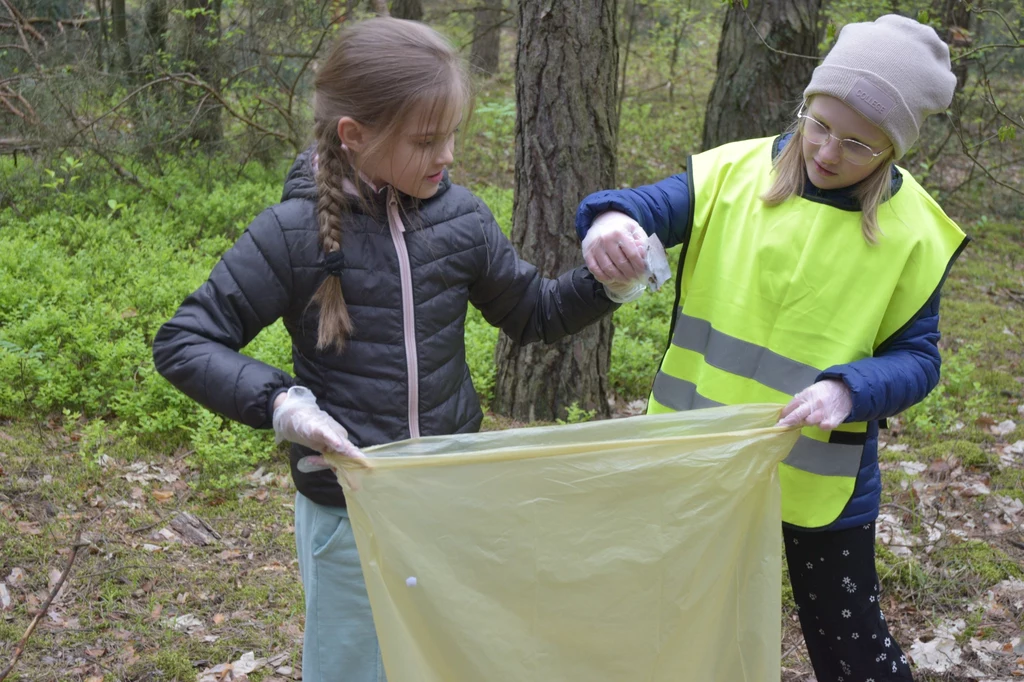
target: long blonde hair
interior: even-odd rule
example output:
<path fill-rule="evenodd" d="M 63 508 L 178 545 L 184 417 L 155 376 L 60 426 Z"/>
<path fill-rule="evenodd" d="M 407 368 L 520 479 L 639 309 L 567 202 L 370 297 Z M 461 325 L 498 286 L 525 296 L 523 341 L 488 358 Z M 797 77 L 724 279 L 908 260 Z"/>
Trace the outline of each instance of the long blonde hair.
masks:
<path fill-rule="evenodd" d="M 317 147 L 316 181 L 318 196 L 319 245 L 326 258 L 340 250 L 344 220 L 348 213 L 351 199 L 346 192 L 346 187 L 360 188 L 358 160 L 372 159 L 386 153 L 415 110 L 426 111 L 431 120 L 457 120 L 470 106 L 471 90 L 468 70 L 450 43 L 433 29 L 418 22 L 382 17 L 359 22 L 340 33 L 314 80 L 314 130 Z M 338 275 L 329 274 L 312 298 L 320 307 L 317 349 L 333 347 L 339 352 L 353 329 Z M 338 133 L 338 121 L 346 115 L 373 131 L 372 139 L 357 159 L 344 151 Z"/>
<path fill-rule="evenodd" d="M 773 163 L 774 180 L 771 186 L 760 198 L 767 206 L 777 206 L 792 196 L 803 196 L 807 175 L 802 152 L 803 138 L 798 123 L 794 123 L 788 130 L 792 135 L 785 147 Z M 893 164 L 890 152 L 884 162 L 854 188 L 854 196 L 859 202 L 861 213 L 861 224 L 863 237 L 870 244 L 876 244 L 881 231 L 878 226 L 877 215 L 879 207 L 891 197 L 891 176 Z"/>

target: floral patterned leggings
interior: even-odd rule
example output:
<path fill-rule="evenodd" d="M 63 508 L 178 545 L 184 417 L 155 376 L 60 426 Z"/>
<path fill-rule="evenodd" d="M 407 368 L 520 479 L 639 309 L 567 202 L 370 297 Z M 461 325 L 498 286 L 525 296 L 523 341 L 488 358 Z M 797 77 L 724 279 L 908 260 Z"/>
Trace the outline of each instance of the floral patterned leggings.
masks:
<path fill-rule="evenodd" d="M 784 527 L 783 532 L 789 573 L 804 638 L 818 682 L 904 682 L 912 680 L 908 659 L 891 636 L 879 603 L 879 585 L 875 564 L 875 526 L 874 522 L 846 530 L 814 532 Z"/>

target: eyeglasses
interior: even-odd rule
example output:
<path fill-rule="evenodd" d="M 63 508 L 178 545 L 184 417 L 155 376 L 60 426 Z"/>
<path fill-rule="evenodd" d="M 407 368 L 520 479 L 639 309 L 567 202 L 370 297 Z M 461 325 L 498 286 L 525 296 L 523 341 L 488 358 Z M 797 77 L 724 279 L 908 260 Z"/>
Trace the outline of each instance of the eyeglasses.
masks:
<path fill-rule="evenodd" d="M 820 146 L 825 145 L 830 138 L 838 141 L 842 158 L 854 165 L 865 165 L 892 148 L 892 144 L 879 152 L 874 152 L 871 147 L 855 140 L 847 138 L 841 139 L 831 134 L 830 130 L 822 123 L 814 118 L 803 113 L 803 108 L 798 117 L 800 131 L 804 138 L 813 145 Z"/>

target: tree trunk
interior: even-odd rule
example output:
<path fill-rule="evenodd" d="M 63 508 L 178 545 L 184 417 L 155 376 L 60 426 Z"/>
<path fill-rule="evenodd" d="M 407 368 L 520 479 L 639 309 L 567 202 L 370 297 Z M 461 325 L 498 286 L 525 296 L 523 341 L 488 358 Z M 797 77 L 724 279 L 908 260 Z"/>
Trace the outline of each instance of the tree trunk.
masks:
<path fill-rule="evenodd" d="M 166 52 L 167 48 L 168 14 L 167 0 L 149 0 L 145 7 L 145 24 L 147 36 L 153 49 L 154 53 Z"/>
<path fill-rule="evenodd" d="M 474 29 L 470 60 L 472 67 L 479 72 L 489 75 L 494 75 L 498 71 L 500 55 L 500 26 L 503 19 L 503 0 L 481 0 L 474 12 Z"/>
<path fill-rule="evenodd" d="M 945 28 L 944 41 L 953 46 L 965 47 L 971 44 L 970 32 L 972 21 L 972 12 L 970 6 L 962 0 L 941 0 L 938 9 L 942 18 L 942 24 Z M 957 79 L 955 92 L 961 92 L 966 84 L 968 73 L 968 60 L 960 60 L 952 63 L 952 70 Z"/>
<path fill-rule="evenodd" d="M 727 142 L 781 133 L 792 123 L 803 92 L 818 61 L 816 57 L 822 36 L 818 21 L 822 0 L 751 0 L 745 10 L 741 2 L 733 2 L 726 14 L 717 56 L 716 78 L 707 103 L 703 136 L 703 149 L 709 149 Z"/>
<path fill-rule="evenodd" d="M 392 17 L 411 20 L 422 21 L 424 14 L 423 8 L 421 0 L 392 0 L 390 11 Z"/>
<path fill-rule="evenodd" d="M 184 4 L 187 26 L 185 31 L 182 55 L 186 67 L 204 83 L 215 91 L 219 89 L 219 67 L 220 19 L 219 15 L 220 3 L 216 0 L 185 0 Z M 193 114 L 190 138 L 197 141 L 209 152 L 222 140 L 221 107 L 206 88 L 190 88 L 185 99 Z"/>
<path fill-rule="evenodd" d="M 536 265 L 543 276 L 554 277 L 583 263 L 580 247 L 572 226 L 578 202 L 588 193 L 615 185 L 617 43 L 615 34 L 616 0 L 548 0 L 542 2 L 524 2 L 520 4 L 516 72 L 516 183 L 512 240 L 523 259 Z M 550 345 L 517 346 L 501 335 L 496 352 L 497 371 L 494 410 L 519 420 L 549 420 L 565 416 L 572 403 L 603 416 L 609 415 L 607 378 L 613 329 L 609 318 L 572 337 Z"/>
<path fill-rule="evenodd" d="M 99 18 L 99 37 L 97 47 L 97 52 L 98 70 L 105 71 L 107 67 L 106 54 L 106 48 L 108 41 L 108 37 L 106 13 L 104 0 L 95 0 L 96 8 Z"/>
<path fill-rule="evenodd" d="M 117 54 L 120 69 L 125 72 L 131 71 L 131 59 L 128 41 L 125 0 L 111 0 L 112 37 Z"/>

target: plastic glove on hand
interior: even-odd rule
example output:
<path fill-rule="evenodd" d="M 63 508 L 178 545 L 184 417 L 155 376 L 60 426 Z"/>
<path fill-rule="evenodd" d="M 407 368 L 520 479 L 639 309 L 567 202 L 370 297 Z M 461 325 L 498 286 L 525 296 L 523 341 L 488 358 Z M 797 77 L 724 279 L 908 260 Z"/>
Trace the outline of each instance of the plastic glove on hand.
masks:
<path fill-rule="evenodd" d="M 364 454 L 349 441 L 346 429 L 318 406 L 312 392 L 302 386 L 296 386 L 289 389 L 283 402 L 274 410 L 272 422 L 277 442 L 285 440 L 302 445 L 318 452 L 334 452 L 350 458 L 364 467 L 370 466 Z M 305 462 L 314 458 L 308 457 L 303 460 L 307 469 L 314 462 Z"/>
<path fill-rule="evenodd" d="M 583 254 L 588 267 L 596 279 L 604 284 L 624 284 L 643 276 L 646 270 L 647 235 L 637 222 L 627 215 L 616 211 L 601 213 L 593 222 L 582 243 Z"/>
<path fill-rule="evenodd" d="M 852 397 L 849 389 L 843 381 L 828 379 L 813 384 L 796 395 L 784 408 L 778 426 L 814 425 L 826 430 L 834 429 L 848 418 L 852 411 Z"/>

